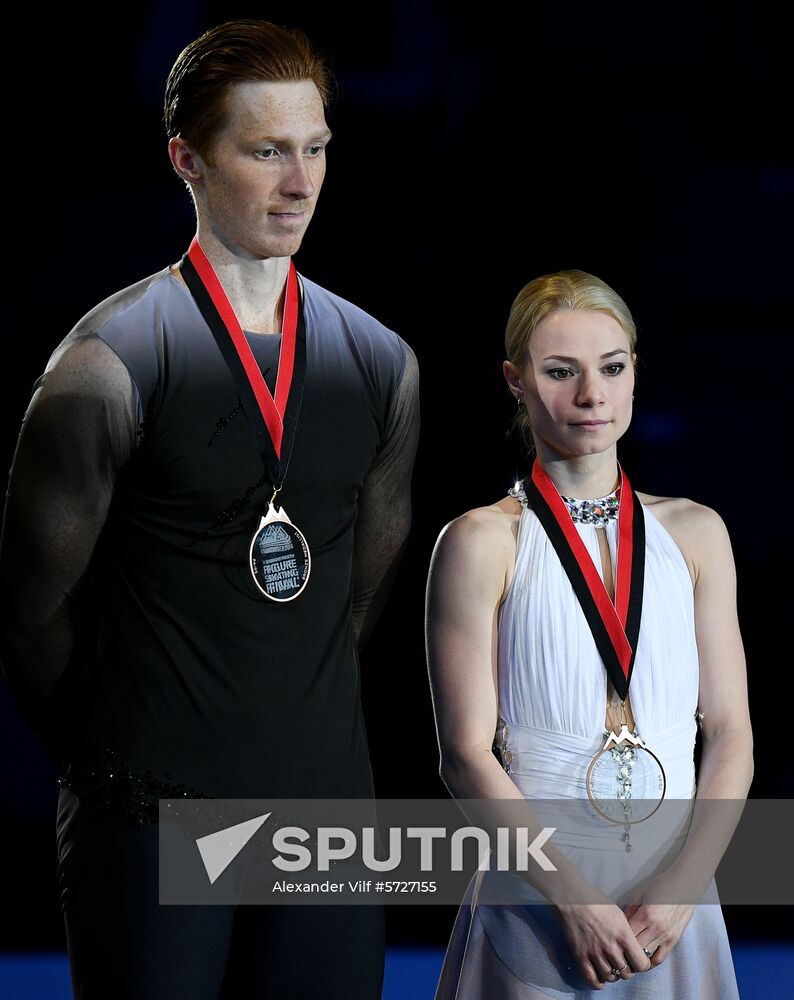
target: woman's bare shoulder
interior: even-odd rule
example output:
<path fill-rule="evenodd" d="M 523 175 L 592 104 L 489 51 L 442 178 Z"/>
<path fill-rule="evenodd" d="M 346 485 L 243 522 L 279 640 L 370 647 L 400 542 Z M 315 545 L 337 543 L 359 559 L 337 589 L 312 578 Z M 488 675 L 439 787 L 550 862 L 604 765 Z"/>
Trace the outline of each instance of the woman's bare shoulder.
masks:
<path fill-rule="evenodd" d="M 705 529 L 713 530 L 723 524 L 722 520 L 718 513 L 709 507 L 686 498 L 676 497 L 663 497 L 637 492 L 639 497 L 644 506 L 651 508 L 652 512 L 665 527 L 672 528 L 687 532 L 696 532 Z"/>
<path fill-rule="evenodd" d="M 522 507 L 515 498 L 508 496 L 489 505 L 471 509 L 447 524 L 441 531 L 437 547 L 476 559 L 499 560 L 501 556 L 514 557 L 517 532 Z"/>
<path fill-rule="evenodd" d="M 517 533 L 521 510 L 520 502 L 509 496 L 492 504 L 467 511 L 446 525 L 441 531 L 433 558 L 431 572 L 434 576 L 440 573 L 444 580 L 461 580 L 471 575 L 473 566 L 482 587 L 492 583 L 495 596 L 504 595 L 511 579 L 515 558 Z"/>
<path fill-rule="evenodd" d="M 515 538 L 522 507 L 517 499 L 507 496 L 489 505 L 475 508 L 464 513 L 445 526 L 441 535 L 451 533 L 466 538 L 485 536 L 497 537 L 501 535 L 506 535 Z"/>
<path fill-rule="evenodd" d="M 642 504 L 650 509 L 652 513 L 673 538 L 684 556 L 694 580 L 696 580 L 704 560 L 715 555 L 719 558 L 730 557 L 730 543 L 725 525 L 719 514 L 711 508 L 686 498 L 660 497 L 638 492 Z"/>

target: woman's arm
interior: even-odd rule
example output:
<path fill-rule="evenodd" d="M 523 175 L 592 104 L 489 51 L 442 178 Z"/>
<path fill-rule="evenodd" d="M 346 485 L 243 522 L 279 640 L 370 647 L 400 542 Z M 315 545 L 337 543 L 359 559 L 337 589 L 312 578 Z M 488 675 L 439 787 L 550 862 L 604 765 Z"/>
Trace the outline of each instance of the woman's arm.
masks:
<path fill-rule="evenodd" d="M 507 588 L 516 552 L 511 524 L 516 520 L 497 508 L 476 510 L 456 520 L 442 532 L 433 556 L 428 584 L 426 629 L 429 668 L 441 758 L 441 776 L 454 798 L 493 800 L 488 816 L 489 834 L 494 844 L 496 826 L 515 826 L 515 801 L 525 802 L 522 795 L 491 752 L 497 721 L 497 619 L 499 607 Z M 594 896 L 595 891 L 559 850 L 549 842 L 542 849 L 558 870 L 548 873 L 531 864 L 529 872 L 519 874 L 557 907 L 571 950 L 591 988 L 601 988 L 612 968 L 625 969 L 624 978 L 650 967 L 621 909 L 604 895 L 602 904 L 583 904 L 577 901 Z M 521 825 L 527 827 L 531 841 L 543 828 L 528 804 Z M 511 806 L 500 821 L 499 800 L 509 800 Z M 480 814 L 475 821 L 485 827 Z"/>
<path fill-rule="evenodd" d="M 663 877 L 667 898 L 676 898 L 676 886 L 680 887 L 680 897 L 688 901 L 699 898 L 708 886 L 738 823 L 753 774 L 752 735 L 748 705 L 745 660 L 737 617 L 735 572 L 729 536 L 720 516 L 708 508 L 686 501 L 681 500 L 670 527 L 690 566 L 694 579 L 695 626 L 699 660 L 699 706 L 703 743 L 696 802 L 692 823 L 684 848 Z M 653 964 L 663 961 L 691 916 L 692 905 L 677 908 L 690 911 L 681 927 L 670 934 L 670 925 L 677 925 L 672 906 L 644 905 L 632 912 L 630 922 L 644 945 L 659 944 Z M 722 800 L 718 805 L 705 800 Z"/>
<path fill-rule="evenodd" d="M 431 562 L 427 593 L 426 637 L 431 688 L 440 750 L 440 774 L 454 798 L 521 798 L 520 794 L 491 751 L 497 724 L 497 618 L 515 548 L 507 515 L 485 510 L 470 512 L 447 526 L 440 535 Z"/>
<path fill-rule="evenodd" d="M 698 778 L 697 800 L 731 800 L 741 804 L 746 798 L 753 776 L 753 738 L 749 713 L 745 657 L 737 618 L 735 569 L 728 533 L 720 517 L 707 507 L 696 507 L 689 528 L 696 560 L 695 607 L 695 622 L 700 668 L 698 708 L 703 740 L 703 748 Z M 710 875 L 701 874 L 701 884 L 705 888 L 734 832 L 732 827 L 723 831 L 717 842 L 712 839 L 714 831 L 709 833 Z M 686 856 L 702 838 L 694 824 L 680 861 L 686 864 Z M 701 854 L 698 861 L 703 862 L 706 857 Z"/>

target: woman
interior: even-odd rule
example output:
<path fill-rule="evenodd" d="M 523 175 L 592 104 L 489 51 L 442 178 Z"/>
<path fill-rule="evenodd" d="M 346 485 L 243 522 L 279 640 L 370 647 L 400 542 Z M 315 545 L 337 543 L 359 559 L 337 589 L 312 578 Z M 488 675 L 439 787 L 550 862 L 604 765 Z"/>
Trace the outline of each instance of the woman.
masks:
<path fill-rule="evenodd" d="M 597 853 L 577 839 L 543 848 L 558 870 L 525 877 L 550 903 L 503 906 L 483 904 L 485 883 L 479 875 L 458 914 L 436 998 L 580 998 L 606 986 L 623 997 L 706 1000 L 739 996 L 720 906 L 691 904 L 713 888 L 712 876 L 738 818 L 703 811 L 701 799 L 744 800 L 752 777 L 752 737 L 747 704 L 745 666 L 736 613 L 733 559 L 725 527 L 715 512 L 691 501 L 634 493 L 617 461 L 616 444 L 630 424 L 635 376 L 635 325 L 623 300 L 597 277 L 568 270 L 532 281 L 517 295 L 508 321 L 504 373 L 527 438 L 536 453 L 531 475 L 499 502 L 466 513 L 443 530 L 434 553 L 428 588 L 428 654 L 441 753 L 441 776 L 456 799 L 570 800 L 587 813 L 594 843 L 609 860 L 589 865 Z M 653 840 L 653 823 L 639 825 L 661 801 L 685 800 L 692 824 L 671 844 Z M 617 905 L 613 864 L 634 848 L 658 873 Z M 693 754 L 698 720 L 703 743 L 696 802 Z M 529 827 L 541 823 L 527 806 Z"/>

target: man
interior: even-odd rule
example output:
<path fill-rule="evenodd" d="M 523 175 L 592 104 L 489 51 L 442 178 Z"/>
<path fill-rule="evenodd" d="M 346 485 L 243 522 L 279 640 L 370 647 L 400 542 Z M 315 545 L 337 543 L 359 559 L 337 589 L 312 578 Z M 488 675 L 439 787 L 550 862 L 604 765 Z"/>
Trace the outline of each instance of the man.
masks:
<path fill-rule="evenodd" d="M 171 162 L 196 202 L 197 236 L 184 260 L 112 296 L 87 315 L 58 347 L 34 390 L 12 468 L 0 554 L 3 597 L 2 658 L 5 673 L 38 730 L 64 761 L 58 823 L 59 877 L 76 996 L 125 998 L 308 997 L 372 998 L 380 995 L 383 949 L 382 912 L 363 907 L 159 907 L 157 903 L 157 799 L 181 795 L 214 797 L 370 797 L 372 784 L 360 706 L 356 644 L 371 628 L 409 529 L 409 477 L 418 431 L 417 376 L 414 354 L 399 338 L 356 307 L 295 274 L 291 263 L 313 214 L 326 169 L 328 72 L 304 35 L 260 21 L 237 21 L 212 29 L 184 50 L 168 77 L 165 112 Z"/>

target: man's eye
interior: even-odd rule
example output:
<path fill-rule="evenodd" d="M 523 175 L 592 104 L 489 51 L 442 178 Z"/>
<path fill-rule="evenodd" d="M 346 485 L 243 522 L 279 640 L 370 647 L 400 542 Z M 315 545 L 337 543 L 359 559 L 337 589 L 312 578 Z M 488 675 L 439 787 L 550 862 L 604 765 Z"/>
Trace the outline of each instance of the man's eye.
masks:
<path fill-rule="evenodd" d="M 551 376 L 554 379 L 559 381 L 564 380 L 573 375 L 572 369 L 567 368 L 554 368 L 556 369 L 549 370 L 547 374 Z"/>
<path fill-rule="evenodd" d="M 263 149 L 259 150 L 257 154 L 260 158 L 265 159 L 269 159 L 274 158 L 277 154 L 277 149 L 270 147 Z"/>
<path fill-rule="evenodd" d="M 324 144 L 320 143 L 316 143 L 309 147 L 309 155 L 313 156 L 317 156 L 322 152 L 324 148 Z"/>
<path fill-rule="evenodd" d="M 615 376 L 620 374 L 624 370 L 626 366 L 624 363 L 613 363 L 605 366 L 604 371 L 607 375 L 611 376 Z"/>

